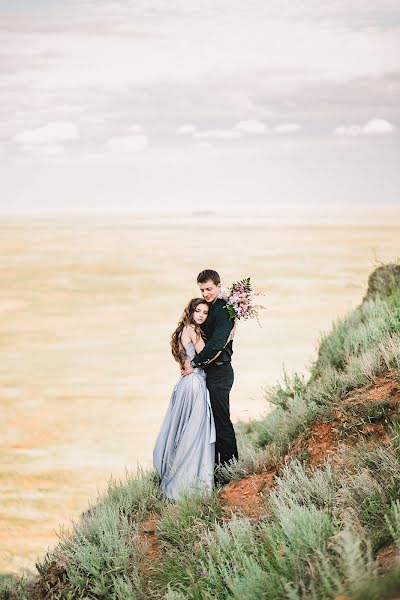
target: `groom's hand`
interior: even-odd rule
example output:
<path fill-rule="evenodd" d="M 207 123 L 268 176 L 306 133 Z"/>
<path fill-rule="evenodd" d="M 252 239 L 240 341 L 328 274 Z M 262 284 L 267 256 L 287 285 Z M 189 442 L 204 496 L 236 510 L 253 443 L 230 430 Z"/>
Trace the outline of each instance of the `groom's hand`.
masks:
<path fill-rule="evenodd" d="M 228 342 L 233 341 L 236 332 L 237 320 L 236 318 L 234 321 L 234 325 L 229 336 L 228 341 Z"/>
<path fill-rule="evenodd" d="M 190 362 L 189 361 L 185 361 L 183 368 L 181 368 L 181 375 L 184 376 L 185 376 L 193 372 L 194 370 L 190 364 Z"/>

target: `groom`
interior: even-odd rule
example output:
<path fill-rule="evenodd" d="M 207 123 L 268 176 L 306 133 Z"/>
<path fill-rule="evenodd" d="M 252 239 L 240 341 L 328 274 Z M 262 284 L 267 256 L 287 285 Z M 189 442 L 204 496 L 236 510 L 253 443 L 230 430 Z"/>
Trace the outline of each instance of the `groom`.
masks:
<path fill-rule="evenodd" d="M 194 368 L 200 367 L 204 369 L 207 375 L 206 384 L 209 391 L 211 404 L 216 428 L 216 463 L 222 465 L 229 462 L 233 458 L 239 459 L 234 429 L 230 417 L 229 395 L 234 379 L 233 369 L 231 363 L 231 357 L 233 352 L 231 334 L 234 323 L 225 307 L 226 301 L 218 297 L 221 290 L 221 283 L 219 274 L 215 270 L 208 269 L 201 272 L 197 278 L 200 291 L 204 299 L 209 305 L 208 317 L 201 327 L 206 339 L 205 347 L 192 361 L 185 364 L 182 374 L 186 375 L 192 372 Z"/>

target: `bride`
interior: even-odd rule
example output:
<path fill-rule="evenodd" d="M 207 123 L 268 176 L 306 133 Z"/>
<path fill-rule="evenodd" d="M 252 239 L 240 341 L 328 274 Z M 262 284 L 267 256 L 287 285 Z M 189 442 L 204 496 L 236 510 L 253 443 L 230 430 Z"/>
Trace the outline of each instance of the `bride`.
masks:
<path fill-rule="evenodd" d="M 209 395 L 206 385 L 206 374 L 201 368 L 197 368 L 191 374 L 181 377 L 174 388 L 166 414 L 156 441 L 153 453 L 153 461 L 161 479 L 161 489 L 168 498 L 175 501 L 179 499 L 185 491 L 192 492 L 197 490 L 210 493 L 213 487 L 215 455 L 215 428 Z M 192 360 L 203 348 L 205 344 L 200 327 L 208 317 L 208 304 L 200 297 L 191 300 L 185 309 L 171 338 L 171 349 L 174 358 L 182 367 L 186 359 Z"/>

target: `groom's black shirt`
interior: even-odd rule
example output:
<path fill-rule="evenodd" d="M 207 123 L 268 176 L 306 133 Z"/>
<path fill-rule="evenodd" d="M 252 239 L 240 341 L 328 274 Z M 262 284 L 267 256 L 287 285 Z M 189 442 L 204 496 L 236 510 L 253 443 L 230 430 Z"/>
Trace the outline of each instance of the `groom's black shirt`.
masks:
<path fill-rule="evenodd" d="M 226 301 L 222 299 L 216 299 L 209 307 L 209 312 L 206 321 L 202 324 L 201 328 L 206 338 L 206 343 L 204 349 L 191 361 L 198 366 L 205 367 L 221 350 L 221 353 L 216 360 L 224 362 L 230 362 L 233 351 L 232 345 L 232 341 L 226 344 L 234 324 L 234 320 L 230 319 L 228 311 L 225 307 Z"/>

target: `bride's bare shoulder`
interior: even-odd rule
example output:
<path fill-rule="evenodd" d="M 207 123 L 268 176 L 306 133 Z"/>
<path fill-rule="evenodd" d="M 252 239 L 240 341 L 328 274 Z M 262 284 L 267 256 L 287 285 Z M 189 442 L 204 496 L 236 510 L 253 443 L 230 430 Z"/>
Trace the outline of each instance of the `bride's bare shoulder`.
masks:
<path fill-rule="evenodd" d="M 192 329 L 192 327 L 190 324 L 186 324 L 183 328 L 181 334 L 183 336 L 190 337 Z"/>
<path fill-rule="evenodd" d="M 196 337 L 196 335 L 195 326 L 192 324 L 186 324 L 182 331 L 182 336 L 184 336 L 188 338 L 193 341 Z"/>

